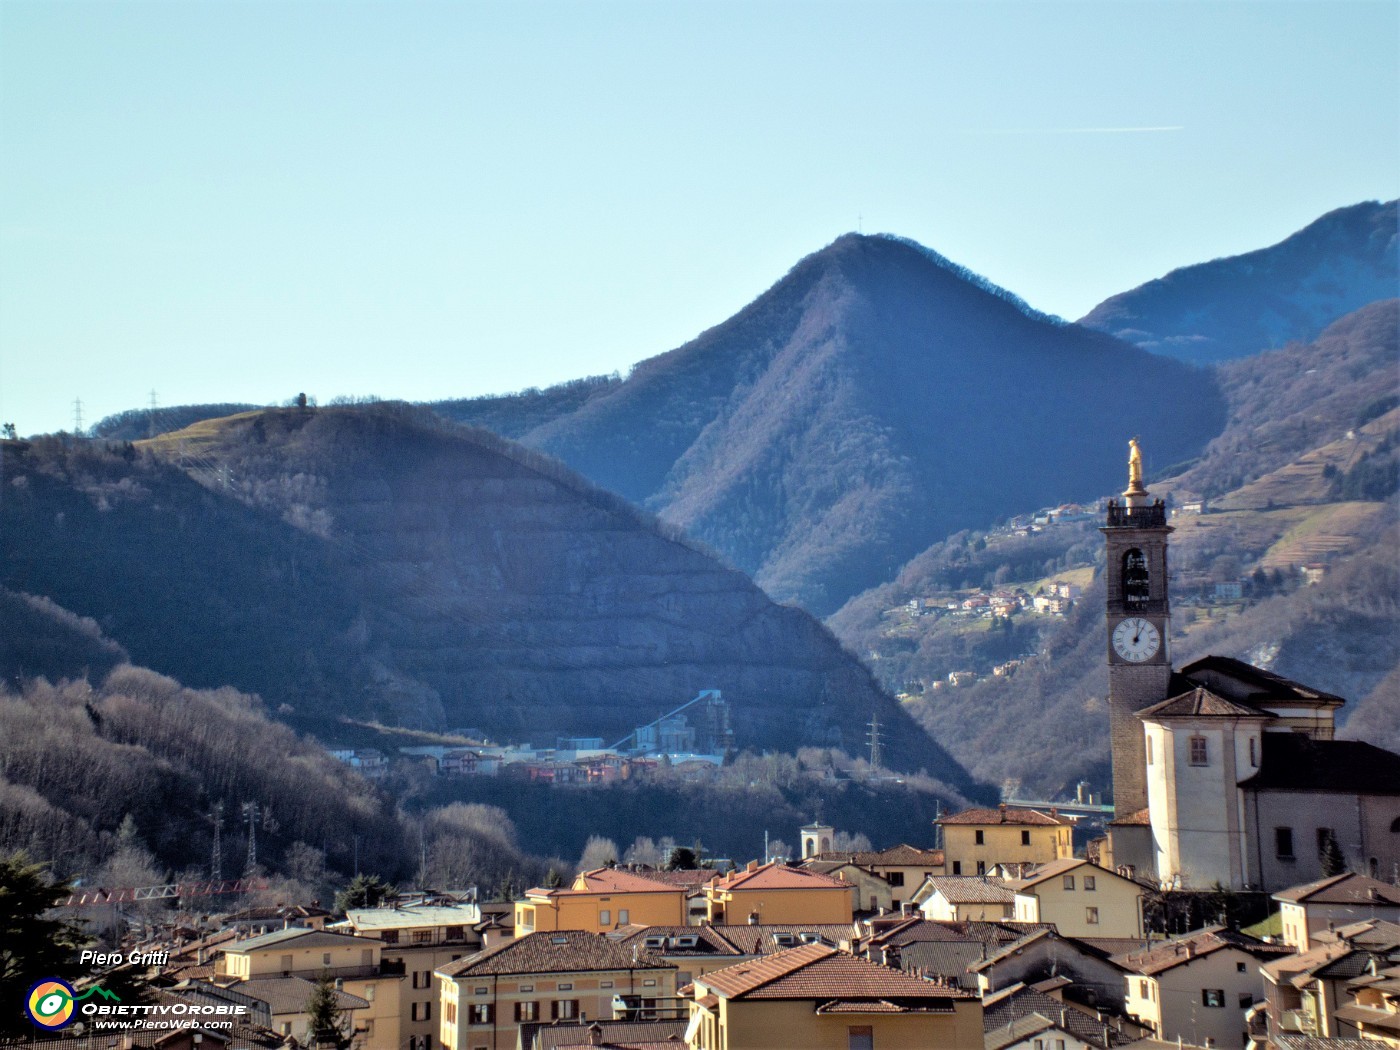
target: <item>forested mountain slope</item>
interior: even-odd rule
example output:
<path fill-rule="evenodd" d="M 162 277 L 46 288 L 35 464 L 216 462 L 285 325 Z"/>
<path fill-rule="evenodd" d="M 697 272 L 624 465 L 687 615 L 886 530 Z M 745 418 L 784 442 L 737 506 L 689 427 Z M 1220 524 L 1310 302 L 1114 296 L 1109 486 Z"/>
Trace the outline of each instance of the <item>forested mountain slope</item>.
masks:
<path fill-rule="evenodd" d="M 1149 478 L 1151 490 L 1181 509 L 1204 497 L 1204 513 L 1174 514 L 1169 561 L 1173 604 L 1173 658 L 1177 666 L 1211 653 L 1238 657 L 1349 699 L 1340 716 L 1347 732 L 1400 749 L 1399 549 L 1400 410 L 1397 406 L 1397 302 L 1372 304 L 1332 324 L 1317 340 L 1222 365 L 1219 375 L 1232 409 L 1229 425 L 1190 468 L 1173 478 Z M 986 533 L 959 533 L 930 547 L 904 566 L 893 581 L 854 599 L 828 621 L 841 639 L 864 656 L 888 688 L 906 691 L 906 707 L 977 774 L 990 780 L 1019 780 L 1032 791 L 1068 790 L 1080 776 L 1106 787 L 1107 751 L 1105 644 L 1101 569 L 1102 543 L 1095 520 L 1054 522 L 1034 532 L 1006 527 Z M 945 602 L 982 590 L 1045 590 L 1058 581 L 1084 587 L 1084 593 L 1066 616 L 1023 613 L 1000 619 L 948 613 Z M 980 676 L 974 684 L 950 686 L 948 674 L 968 670 Z M 1102 480 L 1106 496 L 1125 482 L 1121 466 Z"/>
<path fill-rule="evenodd" d="M 623 382 L 582 390 L 577 407 L 521 433 L 523 442 L 557 456 L 598 484 L 654 510 L 746 571 L 769 593 L 819 613 L 834 611 L 851 595 L 881 581 L 935 537 L 987 523 L 1036 501 L 1092 496 L 1119 455 L 1118 445 L 1103 441 L 1104 425 L 1132 404 L 1132 427 L 1162 465 L 1194 456 L 1224 423 L 1223 407 L 1211 376 L 1035 313 L 1010 295 L 915 244 L 891 237 L 847 235 L 807 258 L 745 310 L 678 349 L 640 363 Z M 509 398 L 442 406 L 456 417 L 505 429 Z M 519 398 L 520 414 L 538 411 L 540 398 Z"/>
<path fill-rule="evenodd" d="M 730 702 L 738 746 L 787 750 L 811 744 L 859 750 L 873 713 L 891 728 L 890 764 L 968 786 L 966 774 L 908 720 L 825 628 L 801 611 L 776 605 L 745 577 L 661 530 L 650 519 L 554 462 L 490 435 L 444 424 L 423 410 L 381 404 L 354 408 L 266 410 L 208 422 L 138 447 L 56 439 L 7 443 L 0 525 L 0 585 L 46 597 L 96 622 L 137 661 L 198 687 L 233 686 L 258 693 L 283 717 L 304 728 L 322 729 L 342 714 L 420 727 L 467 727 L 496 737 L 552 744 L 558 735 L 619 737 L 707 688 L 719 688 Z"/>

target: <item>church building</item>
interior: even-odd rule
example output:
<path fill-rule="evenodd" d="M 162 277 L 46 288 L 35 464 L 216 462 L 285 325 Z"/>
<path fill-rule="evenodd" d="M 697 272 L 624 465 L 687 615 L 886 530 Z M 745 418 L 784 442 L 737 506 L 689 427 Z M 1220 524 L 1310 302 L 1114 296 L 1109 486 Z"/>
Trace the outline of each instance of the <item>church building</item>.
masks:
<path fill-rule="evenodd" d="M 1209 655 L 1176 671 L 1171 664 L 1167 558 L 1170 532 L 1164 503 L 1145 490 L 1137 440 L 1130 442 L 1129 483 L 1120 500 L 1109 500 L 1105 525 L 1109 706 L 1115 815 L 1110 827 L 1107 864 L 1153 878 L 1169 887 L 1277 890 L 1318 879 L 1336 864 L 1387 881 L 1400 880 L 1400 756 L 1364 742 L 1335 740 L 1335 715 L 1345 700 L 1234 659 Z"/>

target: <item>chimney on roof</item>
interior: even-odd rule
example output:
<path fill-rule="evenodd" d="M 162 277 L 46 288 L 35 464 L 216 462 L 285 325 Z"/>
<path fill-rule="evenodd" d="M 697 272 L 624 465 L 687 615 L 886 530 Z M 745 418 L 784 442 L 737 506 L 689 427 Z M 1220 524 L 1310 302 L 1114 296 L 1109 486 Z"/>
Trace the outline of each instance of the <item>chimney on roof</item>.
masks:
<path fill-rule="evenodd" d="M 755 870 L 759 867 L 759 863 L 755 860 L 750 860 L 746 867 L 746 871 L 751 872 Z"/>
<path fill-rule="evenodd" d="M 603 1046 L 603 1034 L 601 1026 L 596 1021 L 588 1028 L 588 1046 Z"/>
<path fill-rule="evenodd" d="M 1007 804 L 1003 802 L 999 804 L 999 823 L 1005 823 L 1006 821 Z"/>

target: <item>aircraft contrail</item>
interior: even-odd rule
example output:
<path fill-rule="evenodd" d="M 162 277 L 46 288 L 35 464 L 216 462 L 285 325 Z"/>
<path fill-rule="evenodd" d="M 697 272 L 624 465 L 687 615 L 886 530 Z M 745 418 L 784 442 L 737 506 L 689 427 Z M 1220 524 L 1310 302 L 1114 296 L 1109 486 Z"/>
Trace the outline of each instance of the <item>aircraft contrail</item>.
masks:
<path fill-rule="evenodd" d="M 992 129 L 970 132 L 974 134 L 1003 135 L 1021 135 L 1108 134 L 1173 132 L 1185 130 L 1185 126 L 1173 125 L 1169 126 L 1082 127 L 1074 128 L 1026 128 Z"/>

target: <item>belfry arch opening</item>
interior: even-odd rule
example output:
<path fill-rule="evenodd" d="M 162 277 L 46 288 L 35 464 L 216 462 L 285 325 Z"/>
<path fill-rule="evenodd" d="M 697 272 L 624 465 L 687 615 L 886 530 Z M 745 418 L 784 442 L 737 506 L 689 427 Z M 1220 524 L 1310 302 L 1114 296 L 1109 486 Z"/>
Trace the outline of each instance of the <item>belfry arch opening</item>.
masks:
<path fill-rule="evenodd" d="M 1150 576 L 1146 556 L 1140 548 L 1131 548 L 1123 554 L 1122 574 L 1123 598 L 1125 608 L 1131 611 L 1139 611 L 1146 608 L 1150 591 Z"/>

